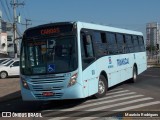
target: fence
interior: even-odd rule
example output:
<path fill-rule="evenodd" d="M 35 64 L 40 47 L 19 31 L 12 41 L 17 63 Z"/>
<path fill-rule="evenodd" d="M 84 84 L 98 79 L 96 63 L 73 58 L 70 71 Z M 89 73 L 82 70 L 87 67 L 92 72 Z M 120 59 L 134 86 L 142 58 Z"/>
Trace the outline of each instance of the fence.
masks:
<path fill-rule="evenodd" d="M 147 52 L 147 62 L 149 65 L 153 65 L 157 64 L 160 65 L 160 53 L 155 53 Z"/>

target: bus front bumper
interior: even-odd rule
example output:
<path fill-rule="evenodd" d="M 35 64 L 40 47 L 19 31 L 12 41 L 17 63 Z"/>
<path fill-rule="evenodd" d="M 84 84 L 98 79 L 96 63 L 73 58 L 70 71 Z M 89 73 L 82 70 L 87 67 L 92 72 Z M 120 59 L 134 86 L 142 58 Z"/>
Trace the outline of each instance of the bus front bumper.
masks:
<path fill-rule="evenodd" d="M 21 91 L 22 99 L 25 101 L 41 101 L 56 100 L 70 99 L 74 99 L 83 98 L 85 97 L 83 93 L 83 89 L 85 89 L 81 86 L 83 85 L 78 84 L 78 83 L 72 86 L 65 88 L 61 89 L 63 90 L 46 91 L 35 91 L 29 90 L 23 87 L 21 82 Z M 53 93 L 52 96 L 50 93 Z M 44 94 L 45 92 L 46 94 Z M 49 94 L 47 94 L 48 92 Z"/>

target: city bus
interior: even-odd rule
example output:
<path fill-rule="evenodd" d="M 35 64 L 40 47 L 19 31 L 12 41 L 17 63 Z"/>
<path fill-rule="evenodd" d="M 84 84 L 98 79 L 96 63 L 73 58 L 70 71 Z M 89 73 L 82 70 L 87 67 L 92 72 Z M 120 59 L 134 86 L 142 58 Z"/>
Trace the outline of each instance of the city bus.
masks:
<path fill-rule="evenodd" d="M 94 96 L 97 98 L 107 95 L 107 90 L 111 87 L 120 83 L 124 81 L 129 80 L 132 82 L 136 82 L 138 75 L 147 69 L 146 55 L 145 44 L 142 33 L 140 32 L 124 29 L 90 23 L 81 22 L 63 22 L 53 23 L 41 25 L 27 29 L 24 33 L 21 45 L 20 62 L 20 79 L 21 91 L 22 97 L 24 101 L 38 101 L 72 99 L 85 98 L 89 96 Z"/>

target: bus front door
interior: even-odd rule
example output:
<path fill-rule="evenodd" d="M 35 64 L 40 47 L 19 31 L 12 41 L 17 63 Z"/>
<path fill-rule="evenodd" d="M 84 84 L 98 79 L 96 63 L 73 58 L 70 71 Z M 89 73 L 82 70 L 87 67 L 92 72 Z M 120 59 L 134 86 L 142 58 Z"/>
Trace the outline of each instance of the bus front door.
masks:
<path fill-rule="evenodd" d="M 96 77 L 96 68 L 95 57 L 93 47 L 92 36 L 90 35 L 81 35 L 81 50 L 82 56 L 81 54 L 82 58 L 82 70 L 83 70 L 82 74 L 84 86 L 84 88 L 87 92 L 88 90 L 88 96 L 92 95 L 98 92 L 98 81 Z"/>

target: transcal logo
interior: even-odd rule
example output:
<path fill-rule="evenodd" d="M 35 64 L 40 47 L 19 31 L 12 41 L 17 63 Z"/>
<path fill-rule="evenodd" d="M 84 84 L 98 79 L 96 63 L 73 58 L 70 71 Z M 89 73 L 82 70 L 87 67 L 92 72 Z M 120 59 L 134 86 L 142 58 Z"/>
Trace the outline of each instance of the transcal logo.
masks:
<path fill-rule="evenodd" d="M 108 68 L 113 68 L 112 61 L 111 57 L 108 57 L 108 61 L 109 63 Z"/>
<path fill-rule="evenodd" d="M 110 56 L 108 59 L 109 59 L 109 64 L 112 64 L 112 60 Z"/>
<path fill-rule="evenodd" d="M 119 66 L 129 64 L 129 58 L 123 58 L 121 59 L 117 59 L 117 65 Z"/>

